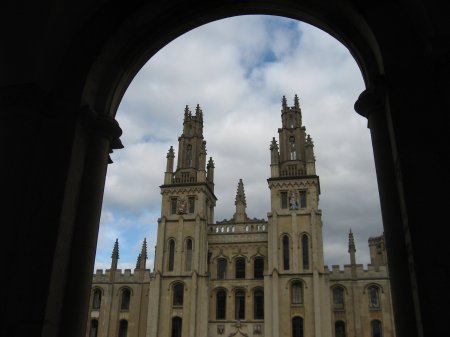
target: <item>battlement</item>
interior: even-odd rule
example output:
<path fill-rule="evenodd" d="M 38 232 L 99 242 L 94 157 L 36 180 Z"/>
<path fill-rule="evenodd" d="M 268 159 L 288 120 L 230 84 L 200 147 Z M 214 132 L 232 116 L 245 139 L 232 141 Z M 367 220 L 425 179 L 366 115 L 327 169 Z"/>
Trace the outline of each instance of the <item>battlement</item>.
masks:
<path fill-rule="evenodd" d="M 122 269 L 118 269 L 112 272 L 110 269 L 102 270 L 104 269 L 97 269 L 93 277 L 92 283 L 109 283 L 113 280 L 118 283 L 125 283 L 146 282 L 150 281 L 151 274 L 150 269 L 140 270 L 134 269 L 134 274 L 131 269 L 125 269 L 122 273 Z"/>
<path fill-rule="evenodd" d="M 369 263 L 365 269 L 363 264 L 357 264 L 354 266 L 356 273 L 356 278 L 361 279 L 388 278 L 388 271 L 386 265 L 376 266 Z M 325 266 L 325 273 L 328 273 L 329 277 L 331 281 L 336 280 L 342 280 L 349 279 L 353 278 L 352 273 L 352 265 L 346 264 L 342 270 L 340 265 L 332 265 L 331 269 L 327 266 Z"/>

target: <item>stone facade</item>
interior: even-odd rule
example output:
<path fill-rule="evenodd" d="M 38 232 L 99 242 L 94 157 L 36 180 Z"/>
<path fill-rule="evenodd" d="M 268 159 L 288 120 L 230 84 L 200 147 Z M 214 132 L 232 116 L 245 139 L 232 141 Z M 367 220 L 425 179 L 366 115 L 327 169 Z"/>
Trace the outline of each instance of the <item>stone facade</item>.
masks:
<path fill-rule="evenodd" d="M 93 278 L 86 337 L 163 337 L 196 336 L 345 337 L 394 337 L 394 327 L 384 236 L 369 239 L 371 262 L 366 270 L 356 262 L 353 234 L 349 232 L 349 247 L 350 263 L 342 269 L 338 266 L 328 267 L 324 265 L 321 211 L 319 207 L 320 184 L 315 169 L 314 144 L 303 125 L 298 97 L 294 96 L 294 106 L 290 107 L 283 96 L 278 142 L 274 137 L 270 145 L 271 161 L 271 176 L 268 180 L 271 197 L 271 208 L 266 219 L 249 219 L 246 213 L 246 199 L 242 179 L 238 183 L 235 203 L 236 209 L 231 219 L 214 223 L 214 208 L 217 200 L 214 194 L 214 164 L 211 157 L 206 164 L 206 143 L 203 138 L 203 113 L 198 105 L 194 115 L 186 106 L 176 169 L 174 171 L 174 151 L 171 146 L 167 155 L 167 165 L 161 192 L 162 196 L 161 217 L 158 222 L 157 244 L 153 271 L 146 269 L 147 246 L 145 240 L 133 274 L 128 269 L 123 273 L 117 269 L 118 241 L 114 246 L 111 269 L 105 272 L 97 271 Z"/>

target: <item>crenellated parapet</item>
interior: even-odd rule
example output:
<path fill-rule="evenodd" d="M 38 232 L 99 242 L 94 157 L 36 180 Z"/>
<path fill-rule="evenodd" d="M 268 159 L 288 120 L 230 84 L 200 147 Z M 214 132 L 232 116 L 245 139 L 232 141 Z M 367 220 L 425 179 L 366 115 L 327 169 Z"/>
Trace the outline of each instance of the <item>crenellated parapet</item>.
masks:
<path fill-rule="evenodd" d="M 387 266 L 379 266 L 378 269 L 375 265 L 368 264 L 366 269 L 363 264 L 355 264 L 356 277 L 358 280 L 369 279 L 388 279 L 388 273 Z M 342 269 L 340 265 L 332 265 L 330 270 L 329 266 L 325 266 L 325 273 L 329 275 L 330 281 L 337 281 L 354 279 L 352 272 L 353 265 L 345 264 Z"/>
<path fill-rule="evenodd" d="M 134 273 L 131 269 L 123 269 L 125 270 L 119 269 L 115 270 L 107 269 L 97 269 L 93 275 L 92 284 L 111 283 L 111 279 L 113 276 L 114 282 L 121 283 L 149 282 L 151 277 L 152 271 L 151 273 L 150 269 L 140 270 L 134 269 Z M 144 276 L 142 280 L 142 275 Z"/>

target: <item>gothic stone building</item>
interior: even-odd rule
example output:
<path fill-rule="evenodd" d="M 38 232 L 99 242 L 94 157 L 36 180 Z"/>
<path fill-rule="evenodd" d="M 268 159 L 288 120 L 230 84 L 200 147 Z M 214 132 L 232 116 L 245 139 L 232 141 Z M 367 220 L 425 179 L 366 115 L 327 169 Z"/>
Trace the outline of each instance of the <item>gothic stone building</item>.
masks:
<path fill-rule="evenodd" d="M 158 221 L 157 241 L 153 271 L 146 270 L 147 246 L 145 239 L 134 272 L 117 270 L 118 242 L 114 246 L 111 269 L 97 271 L 93 278 L 86 337 L 192 337 L 209 336 L 324 337 L 394 337 L 394 327 L 386 255 L 383 236 L 369 239 L 371 262 L 366 269 L 356 263 L 353 233 L 349 232 L 349 247 L 350 263 L 342 269 L 334 265 L 329 269 L 324 265 L 321 212 L 318 205 L 320 191 L 319 178 L 316 174 L 312 140 L 302 123 L 302 116 L 298 99 L 295 95 L 294 106 L 290 107 L 283 96 L 278 142 L 273 138 L 270 147 L 271 175 L 268 181 L 271 198 L 271 208 L 266 219 L 247 218 L 243 180 L 238 181 L 234 216 L 228 220 L 214 223 L 214 210 L 217 199 L 214 193 L 214 164 L 212 158 L 206 163 L 206 143 L 203 137 L 203 116 L 199 105 L 193 115 L 186 106 L 176 168 L 174 171 L 174 151 L 171 146 L 167 156 L 167 165 L 161 192 L 162 196 L 161 217 Z"/>

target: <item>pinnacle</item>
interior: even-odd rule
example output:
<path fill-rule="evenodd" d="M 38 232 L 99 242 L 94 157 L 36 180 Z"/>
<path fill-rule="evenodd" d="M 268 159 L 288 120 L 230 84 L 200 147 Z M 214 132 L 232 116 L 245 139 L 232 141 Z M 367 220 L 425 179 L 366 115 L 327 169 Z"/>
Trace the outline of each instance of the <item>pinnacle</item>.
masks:
<path fill-rule="evenodd" d="M 237 190 L 236 198 L 235 203 L 236 204 L 240 202 L 246 205 L 246 201 L 244 187 L 242 179 L 239 179 Z"/>

